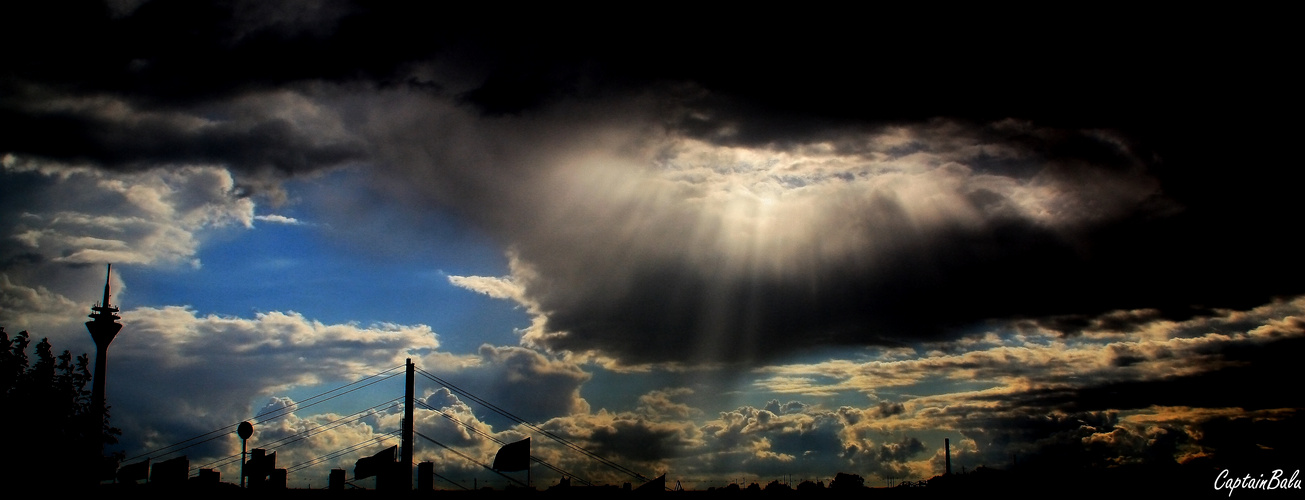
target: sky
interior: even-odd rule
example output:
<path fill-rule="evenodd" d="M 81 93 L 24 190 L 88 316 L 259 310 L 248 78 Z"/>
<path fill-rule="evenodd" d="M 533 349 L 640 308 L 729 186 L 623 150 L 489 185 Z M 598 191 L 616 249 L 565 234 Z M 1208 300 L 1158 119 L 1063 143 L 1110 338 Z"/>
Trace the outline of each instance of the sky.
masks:
<path fill-rule="evenodd" d="M 940 475 L 949 439 L 954 470 L 1036 464 L 1048 467 L 1231 470 L 1233 476 L 1301 468 L 1301 400 L 1292 384 L 1305 340 L 1305 274 L 1293 235 L 1300 232 L 1293 121 L 1300 104 L 1285 62 L 1292 40 L 1283 17 L 1264 12 L 914 12 L 905 10 L 703 14 L 665 6 L 646 13 L 455 8 L 330 0 L 297 3 L 111 0 L 7 4 L 0 85 L 0 327 L 50 339 L 57 351 L 94 352 L 82 323 L 103 292 L 106 263 L 124 328 L 110 348 L 107 398 L 122 441 L 113 448 L 132 458 L 247 419 L 256 422 L 251 447 L 315 428 L 311 437 L 276 448 L 279 466 L 296 466 L 399 429 L 402 376 L 310 408 L 299 401 L 412 361 L 420 368 L 630 470 L 698 489 L 740 482 L 826 480 L 843 471 L 879 485 Z M 532 437 L 536 455 L 593 483 L 639 481 L 556 443 L 425 377 L 418 377 L 417 431 L 487 464 L 502 442 Z M 454 481 L 506 481 L 421 439 L 416 454 Z M 325 484 L 328 471 L 398 442 L 390 438 L 291 473 L 292 485 Z M 232 434 L 184 450 L 193 467 L 214 462 L 240 450 Z M 558 474 L 540 469 L 535 484 L 554 484 Z"/>

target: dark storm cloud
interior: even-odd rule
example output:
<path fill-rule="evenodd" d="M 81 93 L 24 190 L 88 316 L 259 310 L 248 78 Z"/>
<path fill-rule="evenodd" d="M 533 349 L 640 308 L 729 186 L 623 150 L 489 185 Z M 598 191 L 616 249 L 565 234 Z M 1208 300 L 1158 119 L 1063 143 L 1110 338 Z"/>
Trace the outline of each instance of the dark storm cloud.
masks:
<path fill-rule="evenodd" d="M 605 426 L 595 428 L 585 439 L 594 452 L 601 456 L 615 457 L 642 462 L 653 462 L 675 457 L 681 453 L 687 442 L 683 434 L 684 430 L 673 426 L 658 425 L 636 420 L 618 419 Z"/>
<path fill-rule="evenodd" d="M 25 50 L 9 53 L 6 73 L 16 82 L 42 82 L 73 93 L 105 92 L 126 95 L 139 102 L 163 104 L 191 103 L 306 80 L 384 80 L 393 76 L 396 65 L 439 49 L 440 35 L 420 28 L 448 19 L 422 7 L 360 6 L 352 2 L 325 0 L 298 3 L 292 6 L 259 2 L 184 2 L 144 1 L 117 13 L 99 1 L 75 1 L 5 6 L 9 19 L 23 19 L 4 34 L 7 43 L 21 43 Z M 41 40 L 60 43 L 30 43 Z"/>
<path fill-rule="evenodd" d="M 641 412 L 612 412 L 602 410 L 594 413 L 578 413 L 551 419 L 542 424 L 542 428 L 582 447 L 607 460 L 626 466 L 644 475 L 653 476 L 655 470 L 665 470 L 667 461 L 695 453 L 702 444 L 701 433 L 691 421 L 662 418 L 669 415 Z M 591 480 L 607 477 L 607 480 L 628 481 L 629 477 L 618 473 L 599 462 L 584 456 L 575 456 L 565 449 L 557 458 L 563 467 Z M 539 445 L 541 449 L 552 446 L 545 439 L 545 444 Z M 656 392 L 647 396 L 666 397 L 664 393 L 658 396 Z"/>
<path fill-rule="evenodd" d="M 1207 314 L 1215 307 L 1243 309 L 1302 292 L 1300 270 L 1286 245 L 1258 242 L 1290 225 L 1289 184 L 1269 166 L 1281 161 L 1273 146 L 1260 147 L 1252 137 L 1236 144 L 1256 143 L 1242 158 L 1232 159 L 1234 147 L 1202 133 L 1191 136 L 1192 144 L 1163 144 L 1163 150 L 1119 161 L 1118 152 L 1082 138 L 1014 138 L 1003 143 L 1026 152 L 1051 147 L 1037 162 L 1021 161 L 1017 167 L 979 160 L 973 165 L 1027 180 L 1030 166 L 1038 177 L 1082 189 L 1078 199 L 1063 208 L 1089 217 L 1081 222 L 1057 228 L 1002 213 L 1013 201 L 990 190 L 976 189 L 965 194 L 975 209 L 993 214 L 981 228 L 943 225 L 924 231 L 904 225 L 881 232 L 884 222 L 905 219 L 902 201 L 886 198 L 865 208 L 881 216 L 857 220 L 868 212 L 846 212 L 843 225 L 875 225 L 876 233 L 893 241 L 873 266 L 853 259 L 828 263 L 800 279 L 759 275 L 726 276 L 686 265 L 675 256 L 629 261 L 616 273 L 638 284 L 618 289 L 576 286 L 577 276 L 549 264 L 558 247 L 528 243 L 517 246 L 521 259 L 537 265 L 538 275 L 526 286 L 549 314 L 549 328 L 572 334 L 550 340 L 550 347 L 575 350 L 596 349 L 635 363 L 705 355 L 739 359 L 765 359 L 796 347 L 823 343 L 892 344 L 960 335 L 973 323 L 996 318 L 1041 318 L 1061 332 L 1072 334 L 1087 328 L 1112 328 L 1147 318 L 1114 318 L 1101 324 L 1076 324 L 1112 311 L 1145 309 L 1151 315 L 1177 320 Z M 1151 195 L 1118 212 L 1091 216 L 1120 185 L 1099 181 L 1103 172 L 1142 168 L 1135 180 L 1151 183 Z M 694 343 L 693 332 L 720 334 L 721 352 Z M 1186 148 L 1204 148 L 1210 159 L 1192 158 Z M 1247 171 L 1225 170 L 1233 164 Z"/>
<path fill-rule="evenodd" d="M 239 100 L 285 90 L 312 94 L 311 83 L 355 84 L 364 89 L 396 84 L 396 70 L 408 61 L 440 51 L 442 36 L 431 36 L 430 22 L 448 22 L 448 17 L 429 10 L 406 10 L 325 0 L 287 7 L 256 2 L 129 2 L 116 9 L 98 2 L 57 2 L 5 6 L 5 18 L 17 21 L 3 34 L 5 46 L 25 48 L 6 53 L 0 81 L 0 120 L 8 131 L 0 141 L 1 152 L 114 168 L 142 168 L 183 164 L 219 164 L 246 174 L 274 172 L 280 177 L 314 171 L 365 158 L 368 147 L 350 138 L 324 134 L 314 126 L 276 116 L 230 116 L 241 112 Z"/>
<path fill-rule="evenodd" d="M 1146 309 L 1161 317 L 1180 319 L 1208 313 L 1210 307 L 1246 308 L 1302 291 L 1289 251 L 1281 245 L 1245 245 L 1246 241 L 1280 230 L 1289 212 L 1282 178 L 1267 184 L 1254 179 L 1281 177 L 1271 167 L 1282 150 L 1231 124 L 1264 118 L 1253 112 L 1214 106 L 1206 110 L 1190 108 L 1155 86 L 1157 81 L 1206 86 L 1185 72 L 1161 72 L 1129 41 L 1077 42 L 1037 67 L 1027 61 L 998 61 L 993 67 L 951 66 L 952 56 L 904 65 L 929 79 L 953 70 L 981 81 L 958 79 L 957 92 L 991 92 L 992 99 L 941 92 L 939 99 L 916 80 L 883 78 L 857 88 L 836 76 L 848 68 L 814 56 L 817 79 L 793 71 L 768 78 L 759 75 L 780 42 L 749 40 L 749 50 L 734 50 L 721 67 L 739 71 L 736 78 L 686 61 L 679 73 L 701 93 L 681 92 L 669 129 L 717 146 L 753 147 L 776 154 L 828 141 L 839 151 L 861 153 L 849 138 L 884 130 L 887 124 L 903 124 L 921 132 L 917 140 L 889 153 L 904 154 L 915 148 L 943 155 L 976 143 L 998 146 L 1016 154 L 969 154 L 967 164 L 977 172 L 1052 184 L 1070 196 L 1052 208 L 1081 215 L 1079 221 L 1056 228 L 1008 213 L 1015 201 L 999 192 L 978 187 L 961 192 L 975 210 L 990 214 L 981 227 L 945 223 L 922 231 L 903 223 L 910 200 L 887 197 L 842 215 L 847 226 L 874 227 L 890 248 L 872 266 L 854 258 L 832 259 L 803 277 L 724 273 L 686 263 L 684 253 L 643 254 L 596 232 L 628 232 L 642 224 L 620 214 L 648 208 L 637 201 L 599 213 L 580 211 L 544 222 L 553 232 L 543 236 L 512 228 L 505 231 L 518 257 L 535 272 L 522 284 L 548 317 L 548 329 L 568 333 L 542 342 L 553 349 L 602 352 L 631 363 L 689 359 L 761 360 L 795 348 L 826 344 L 895 344 L 960 335 L 977 322 L 993 318 L 1063 318 L 1057 329 L 1070 335 L 1089 325 L 1074 326 L 1074 318 L 1094 318 L 1111 311 Z M 665 245 L 697 222 L 690 216 L 670 215 L 643 237 L 649 246 Z M 1107 199 L 1131 188 L 1145 194 L 1122 208 Z M 947 116 L 959 117 L 952 126 L 925 125 Z M 1182 57 L 1197 57 L 1195 44 L 1182 52 Z M 566 225 L 596 225 L 591 231 Z"/>
<path fill-rule="evenodd" d="M 878 458 L 880 462 L 904 462 L 925 451 L 925 445 L 919 439 L 912 437 L 904 437 L 900 441 L 881 445 L 878 451 Z"/>
<path fill-rule="evenodd" d="M 1289 394 L 1270 388 L 1276 381 L 1291 380 L 1295 375 L 1294 361 L 1305 348 L 1305 339 L 1294 337 L 1260 344 L 1213 346 L 1198 351 L 1196 358 L 1211 369 L 1192 375 L 1176 375 L 1150 380 L 1123 380 L 1066 388 L 1037 390 L 1015 396 L 1025 407 L 1064 411 L 1091 411 L 1140 409 L 1155 405 L 1212 408 L 1237 407 L 1249 410 L 1296 407 L 1300 405 Z M 1116 358 L 1116 364 L 1127 365 L 1147 360 L 1148 356 L 1124 355 Z M 1165 358 L 1173 355 L 1161 352 L 1152 354 L 1148 358 Z"/>
<path fill-rule="evenodd" d="M 182 123 L 195 116 L 171 116 L 119 119 L 74 111 L 61 111 L 26 114 L 6 113 L 0 116 L 0 120 L 22 124 L 0 140 L 0 149 L 70 163 L 87 163 L 113 168 L 141 169 L 164 165 L 207 164 L 230 165 L 243 172 L 271 171 L 286 174 L 308 172 L 362 158 L 365 152 L 360 144 L 346 140 L 323 142 L 284 119 L 268 118 L 239 122 L 224 121 L 198 126 Z"/>
<path fill-rule="evenodd" d="M 1301 417 L 1296 412 L 1245 413 L 1241 411 L 1179 414 L 1153 421 L 1126 419 L 1119 412 L 1108 411 L 1039 413 L 1012 408 L 992 413 L 976 408 L 969 408 L 966 416 L 958 421 L 957 429 L 966 440 L 973 441 L 973 449 L 953 439 L 953 471 L 963 466 L 972 469 L 977 466 L 1018 467 L 1022 470 L 1064 471 L 1137 465 L 1165 470 L 1179 464 L 1201 471 L 1228 468 L 1296 468 L 1301 460 L 1292 450 L 1300 446 L 1300 438 L 1289 430 L 1300 423 Z"/>
<path fill-rule="evenodd" d="M 527 421 L 536 422 L 543 421 L 556 416 L 587 411 L 589 405 L 580 396 L 578 388 L 592 376 L 574 365 L 548 358 L 535 351 L 517 347 L 498 347 L 483 345 L 478 353 L 485 363 L 483 371 L 470 371 L 465 377 L 471 380 L 467 385 L 470 391 L 481 394 L 489 401 L 512 401 L 516 409 L 512 412 Z"/>
<path fill-rule="evenodd" d="M 115 2 L 74 1 L 6 6 L 5 18 L 23 20 L 3 35 L 6 46 L 25 48 L 5 55 L 10 81 L 44 82 L 79 94 L 99 90 L 157 102 L 192 102 L 255 89 L 318 80 L 443 88 L 459 78 L 472 77 L 472 86 L 456 91 L 457 97 L 489 114 L 522 114 L 567 96 L 589 96 L 614 88 L 641 88 L 652 82 L 696 85 L 722 101 L 708 109 L 741 129 L 734 140 L 753 144 L 809 134 L 832 123 L 898 123 L 951 115 L 992 122 L 1014 116 L 1072 127 L 1152 127 L 1175 111 L 1194 114 L 1229 111 L 1223 104 L 1192 107 L 1190 98 L 1172 91 L 1176 84 L 1195 92 L 1220 88 L 1202 77 L 1218 71 L 1246 70 L 1271 59 L 1274 30 L 1264 29 L 1256 39 L 1239 41 L 1269 49 L 1232 55 L 1224 42 L 1184 23 L 1110 13 L 1079 13 L 1111 28 L 1108 38 L 1095 28 L 1009 21 L 996 12 L 974 17 L 941 18 L 903 11 L 879 12 L 870 30 L 858 15 L 842 19 L 824 12 L 788 13 L 782 18 L 757 17 L 754 24 L 702 15 L 685 17 L 674 11 L 642 12 L 640 24 L 612 18 L 591 20 L 552 8 L 505 13 L 495 9 L 322 0 L 286 7 L 257 2 Z M 434 61 L 461 74 L 418 77 L 408 70 Z"/>
<path fill-rule="evenodd" d="M 568 12 L 522 12 L 519 16 L 366 2 L 324 1 L 286 10 L 256 2 L 69 3 L 7 6 L 4 18 L 24 20 L 0 36 L 7 46 L 28 48 L 6 54 L 0 100 L 0 152 L 115 168 L 214 162 L 242 174 L 244 186 L 347 164 L 367 164 L 384 199 L 463 215 L 504 243 L 533 274 L 519 281 L 555 335 L 532 340 L 551 349 L 598 352 L 628 363 L 692 360 L 758 361 L 824 345 L 898 344 L 954 338 L 985 319 L 1028 318 L 1072 334 L 1091 326 L 1080 322 L 1117 310 L 1154 310 L 1160 317 L 1185 318 L 1221 307 L 1246 308 L 1305 291 L 1293 251 L 1270 237 L 1291 225 L 1295 198 L 1281 166 L 1290 133 L 1267 125 L 1287 80 L 1272 63 L 1279 30 L 1264 29 L 1251 39 L 1221 40 L 1186 24 L 1102 12 L 1079 29 L 1056 22 L 1019 23 L 880 12 L 870 21 L 813 13 L 746 22 L 650 12 L 638 28 L 620 20 L 551 22 Z M 566 184 L 607 172 L 640 175 L 677 151 L 628 153 L 663 140 L 779 155 L 825 147 L 845 157 L 932 155 L 964 162 L 963 175 L 935 165 L 946 198 L 965 205 L 920 225 L 915 211 L 929 209 L 926 194 L 883 187 L 881 192 L 822 197 L 832 207 L 821 220 L 787 219 L 789 225 L 820 224 L 826 229 L 780 254 L 748 258 L 793 260 L 796 273 L 750 273 L 728 268 L 738 256 L 697 254 L 703 245 L 683 236 L 701 221 L 700 192 L 682 191 L 587 205 L 596 194 L 617 198 L 610 186 Z M 1012 186 L 1041 187 L 1057 194 L 1042 207 L 1055 223 L 1021 213 Z M 644 163 L 575 173 L 567 171 L 595 150 Z M 766 179 L 789 187 L 819 179 L 863 180 L 872 174 L 848 166 L 819 176 Z M 864 137 L 888 134 L 897 127 L 913 135 L 899 145 L 867 148 Z M 862 247 L 838 241 L 836 226 L 863 237 Z M 993 176 L 1007 178 L 1009 189 L 981 184 Z M 307 111 L 285 117 L 257 105 Z M 1230 82 L 1211 75 L 1250 75 Z M 977 222 L 949 217 L 976 213 Z M 708 221 L 728 230 L 733 220 Z"/>
<path fill-rule="evenodd" d="M 1300 421 L 1299 403 L 1290 391 L 1279 390 L 1278 381 L 1293 379 L 1292 361 L 1305 346 L 1299 336 L 1267 342 L 1199 349 L 1206 352 L 1199 364 L 1207 368 L 1196 374 L 1175 374 L 1148 379 L 1102 380 L 1090 374 L 1074 377 L 1077 383 L 991 395 L 962 397 L 969 401 L 928 413 L 945 421 L 977 446 L 973 451 L 954 445 L 954 467 L 1008 464 L 1015 455 L 1024 468 L 1111 467 L 1122 465 L 1170 466 L 1181 463 L 1217 467 L 1292 467 L 1301 460 L 1288 451 L 1300 446 L 1298 434 L 1286 430 Z"/>
<path fill-rule="evenodd" d="M 553 264 L 564 252 L 547 240 L 529 240 L 517 246 L 519 256 L 539 271 L 525 286 L 549 315 L 549 328 L 572 334 L 548 340 L 552 348 L 612 352 L 633 363 L 701 355 L 760 360 L 793 348 L 822 343 L 894 344 L 959 335 L 978 321 L 1007 318 L 1038 318 L 1069 335 L 1087 328 L 1115 328 L 1155 316 L 1178 320 L 1210 313 L 1210 307 L 1247 308 L 1301 292 L 1299 272 L 1283 244 L 1246 245 L 1289 224 L 1281 180 L 1241 193 L 1210 184 L 1199 196 L 1169 187 L 1223 171 L 1219 178 L 1236 187 L 1268 169 L 1254 157 L 1272 152 L 1251 149 L 1241 166 L 1252 170 L 1233 173 L 1221 164 L 1185 158 L 1186 151 L 1140 151 L 1137 145 L 1153 138 L 999 123 L 982 127 L 962 125 L 926 126 L 914 142 L 887 153 L 905 155 L 915 148 L 945 156 L 976 143 L 1006 150 L 1006 155 L 969 152 L 956 157 L 974 170 L 967 183 L 982 175 L 1002 175 L 1021 183 L 1048 183 L 1060 197 L 1044 208 L 1078 218 L 1055 226 L 1013 212 L 1014 198 L 977 185 L 955 192 L 986 219 L 979 227 L 949 220 L 928 228 L 910 224 L 911 197 L 883 196 L 840 213 L 834 223 L 875 235 L 881 251 L 874 258 L 853 254 L 827 260 L 802 277 L 728 273 L 687 264 L 681 254 L 624 260 L 600 271 L 591 259 L 582 270 Z M 720 335 L 721 353 L 694 342 L 693 335 Z M 637 284 L 619 287 L 586 282 L 616 275 Z M 1146 310 L 1144 318 L 1109 318 L 1101 315 L 1120 310 Z M 1214 155 L 1227 154 L 1228 144 L 1190 144 Z M 1191 170 L 1170 171 L 1171 152 Z M 671 223 L 691 232 L 695 220 L 688 218 Z M 1137 194 L 1121 203 L 1114 199 L 1131 190 Z M 677 237 L 670 230 L 657 241 Z M 795 149 L 785 145 L 767 152 Z"/>
<path fill-rule="evenodd" d="M 1025 224 L 1013 223 L 987 234 L 955 229 L 931 236 L 885 256 L 888 262 L 870 268 L 855 262 L 831 264 L 804 280 L 742 276 L 721 278 L 674 262 L 630 262 L 629 277 L 637 283 L 621 294 L 553 295 L 568 288 L 565 275 L 551 274 L 543 267 L 539 282 L 530 284 L 550 294 L 540 298 L 544 308 L 551 311 L 548 327 L 573 334 L 550 341 L 550 347 L 578 350 L 592 349 L 619 354 L 628 361 L 649 362 L 703 354 L 734 359 L 762 359 L 785 355 L 792 349 L 822 344 L 892 344 L 937 338 L 973 322 L 995 317 L 1049 314 L 1069 307 L 1108 308 L 1093 291 L 1130 278 L 1106 262 L 1084 262 L 1054 235 Z M 695 351 L 694 332 L 724 336 L 718 340 L 728 351 Z M 524 260 L 534 257 L 529 251 L 521 252 Z"/>
<path fill-rule="evenodd" d="M 883 418 L 901 414 L 905 411 L 904 405 L 900 403 L 896 403 L 885 401 L 881 401 L 873 411 L 874 415 L 879 418 Z M 854 424 L 857 422 L 848 422 Z"/>
<path fill-rule="evenodd" d="M 1203 305 L 1242 307 L 1264 303 L 1276 294 L 1297 292 L 1290 269 L 1246 275 L 1241 265 L 1225 266 L 1213 261 L 1199 267 L 1189 261 L 1204 253 L 1232 251 L 1233 244 L 1208 243 L 1202 231 L 1180 232 L 1173 226 L 1189 224 L 1182 216 L 1158 215 L 1143 205 L 1127 216 L 1071 229 L 1068 234 L 1026 220 L 994 218 L 981 228 L 946 227 L 918 232 L 908 226 L 896 231 L 871 230 L 895 240 L 871 265 L 852 257 L 817 267 L 805 276 L 727 275 L 690 266 L 675 257 L 621 261 L 605 272 L 577 275 L 551 265 L 557 246 L 518 245 L 520 258 L 537 265 L 538 274 L 525 285 L 549 314 L 549 329 L 571 333 L 548 341 L 550 347 L 575 350 L 597 349 L 637 363 L 703 355 L 733 359 L 763 359 L 782 355 L 791 349 L 823 344 L 895 344 L 960 335 L 968 325 L 991 318 L 1058 318 L 1074 312 L 1091 317 L 1119 309 L 1148 308 L 1148 315 L 1181 319 L 1200 313 Z M 871 208 L 891 221 L 903 211 L 895 201 L 885 200 Z M 620 288 L 586 282 L 616 275 L 636 283 Z M 1116 318 L 1094 326 L 1110 329 L 1120 322 L 1143 321 L 1148 318 Z M 1264 257 L 1281 262 L 1279 249 L 1262 249 Z M 719 346 L 703 345 L 699 336 L 717 335 Z M 1089 325 L 1074 328 L 1062 324 L 1061 331 L 1073 334 Z M 868 218 L 865 224 L 880 226 L 885 219 Z M 1238 257 L 1254 267 L 1252 254 Z M 589 260 L 588 272 L 601 269 Z"/>
<path fill-rule="evenodd" d="M 317 41 L 327 41 L 336 16 L 325 2 L 315 11 L 281 12 L 254 2 L 222 4 L 148 2 L 117 15 L 99 2 L 56 2 L 6 7 L 8 19 L 22 20 L 4 34 L 6 45 L 26 48 L 7 54 L 0 82 L 0 119 L 7 131 L 0 140 L 0 151 L 21 156 L 96 167 L 137 170 L 182 165 L 220 165 L 247 176 L 282 178 L 364 159 L 367 147 L 331 126 L 306 123 L 303 116 L 278 116 L 277 108 L 294 107 L 290 102 L 269 102 L 281 86 L 336 76 L 321 60 L 342 61 L 318 50 Z"/>
<path fill-rule="evenodd" d="M 1119 449 L 1105 454 L 1091 454 L 1083 453 L 1085 447 L 1082 441 L 1100 431 L 1108 432 L 1116 428 L 1118 416 L 1107 412 L 1094 412 L 1042 414 L 1027 412 L 1016 412 L 1008 415 L 972 415 L 965 420 L 966 428 L 959 430 L 963 436 L 974 441 L 979 451 L 979 456 L 971 458 L 963 464 L 954 463 L 954 468 L 964 464 L 972 468 L 978 465 L 992 465 L 1010 466 L 1013 459 L 1036 463 L 1040 460 L 1051 460 L 1064 467 L 1105 466 L 1109 463 L 1083 463 L 1093 461 L 1101 461 L 1119 456 Z"/>

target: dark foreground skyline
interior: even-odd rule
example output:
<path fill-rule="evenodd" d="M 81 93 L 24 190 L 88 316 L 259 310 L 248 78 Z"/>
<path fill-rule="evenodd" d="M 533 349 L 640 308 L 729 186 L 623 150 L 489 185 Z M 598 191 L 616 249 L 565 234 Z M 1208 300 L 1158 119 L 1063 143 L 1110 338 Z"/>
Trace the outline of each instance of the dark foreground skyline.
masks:
<path fill-rule="evenodd" d="M 295 489 L 243 490 L 231 483 L 180 486 L 138 485 L 105 485 L 103 491 L 149 497 L 183 495 L 212 497 L 309 498 L 367 498 L 378 495 L 420 498 L 433 496 L 459 498 L 866 498 L 950 498 L 967 495 L 996 495 L 1006 498 L 1044 498 L 1049 495 L 1067 498 L 1089 498 L 1112 493 L 1178 495 L 1187 498 L 1227 498 L 1232 493 L 1243 495 L 1289 496 L 1300 489 L 1299 473 L 1277 474 L 1275 470 L 1260 480 L 1253 477 L 1226 479 L 1214 485 L 1196 486 L 1205 475 L 1173 470 L 1161 471 L 1132 468 L 1072 472 L 1040 470 L 1010 471 L 984 468 L 969 473 L 943 476 L 887 487 L 856 484 L 859 477 L 840 473 L 835 481 L 851 481 L 843 485 L 807 482 L 796 485 L 776 481 L 763 485 L 755 483 L 744 485 L 732 483 L 724 487 L 699 490 L 639 490 L 627 486 L 605 485 L 586 487 L 558 485 L 531 488 L 511 487 L 505 489 L 447 490 L 439 489 L 402 492 L 367 489 Z"/>
<path fill-rule="evenodd" d="M 78 353 L 94 351 L 82 323 L 102 290 L 103 264 L 112 263 L 123 328 L 110 350 L 107 396 L 124 455 L 135 456 L 275 410 L 284 416 L 257 427 L 253 441 L 268 443 L 378 405 L 369 415 L 278 451 L 284 463 L 299 464 L 397 429 L 394 389 L 383 384 L 309 408 L 301 404 L 319 393 L 399 365 L 407 358 L 538 425 L 650 477 L 665 472 L 704 486 L 854 472 L 874 484 L 941 473 L 943 440 L 951 438 L 954 468 L 1049 462 L 1086 470 L 1198 468 L 1210 476 L 1300 469 L 1300 403 L 1290 386 L 1305 337 L 1305 281 L 1290 237 L 1299 226 L 1292 117 L 1288 16 L 1268 12 L 1140 13 L 909 12 L 692 15 L 666 7 L 631 18 L 583 11 L 480 11 L 331 0 L 297 3 L 58 1 L 0 7 L 11 22 L 0 77 L 0 324 Z M 418 427 L 480 460 L 532 431 L 432 383 L 419 386 Z M 618 479 L 591 460 L 540 447 L 550 461 L 600 483 Z M 416 453 L 456 477 L 474 479 L 478 468 L 435 448 Z M 185 451 L 196 464 L 238 452 L 239 441 L 225 438 Z M 315 478 L 358 457 L 340 456 L 304 473 Z"/>

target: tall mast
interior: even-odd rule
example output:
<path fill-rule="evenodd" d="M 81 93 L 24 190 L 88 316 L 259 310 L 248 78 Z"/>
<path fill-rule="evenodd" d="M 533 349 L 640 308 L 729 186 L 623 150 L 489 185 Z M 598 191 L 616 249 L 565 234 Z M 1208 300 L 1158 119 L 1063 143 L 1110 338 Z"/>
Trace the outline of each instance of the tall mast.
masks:
<path fill-rule="evenodd" d="M 406 362 L 405 407 L 405 412 L 402 426 L 401 449 L 401 462 L 398 467 L 404 477 L 402 490 L 411 490 L 414 431 L 414 365 L 409 357 Z"/>
<path fill-rule="evenodd" d="M 92 400 L 93 427 L 90 437 L 98 443 L 102 455 L 103 443 L 100 437 L 104 426 L 105 392 L 108 346 L 112 342 L 123 325 L 117 322 L 119 309 L 110 305 L 110 292 L 111 264 L 109 264 L 106 273 L 106 280 L 102 303 L 92 307 L 91 320 L 85 323 L 96 346 L 95 372 L 93 381 Z"/>

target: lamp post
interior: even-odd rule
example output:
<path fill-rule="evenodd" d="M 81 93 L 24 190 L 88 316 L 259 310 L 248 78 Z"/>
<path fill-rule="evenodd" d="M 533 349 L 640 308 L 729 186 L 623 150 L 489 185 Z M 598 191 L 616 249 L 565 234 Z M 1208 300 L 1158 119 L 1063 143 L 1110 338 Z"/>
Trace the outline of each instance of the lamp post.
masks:
<path fill-rule="evenodd" d="M 239 424 L 237 432 L 242 441 L 242 459 L 240 475 L 241 476 L 241 480 L 240 484 L 242 489 L 245 488 L 245 465 L 247 461 L 247 440 L 252 436 L 253 428 L 251 423 L 246 421 Z"/>

